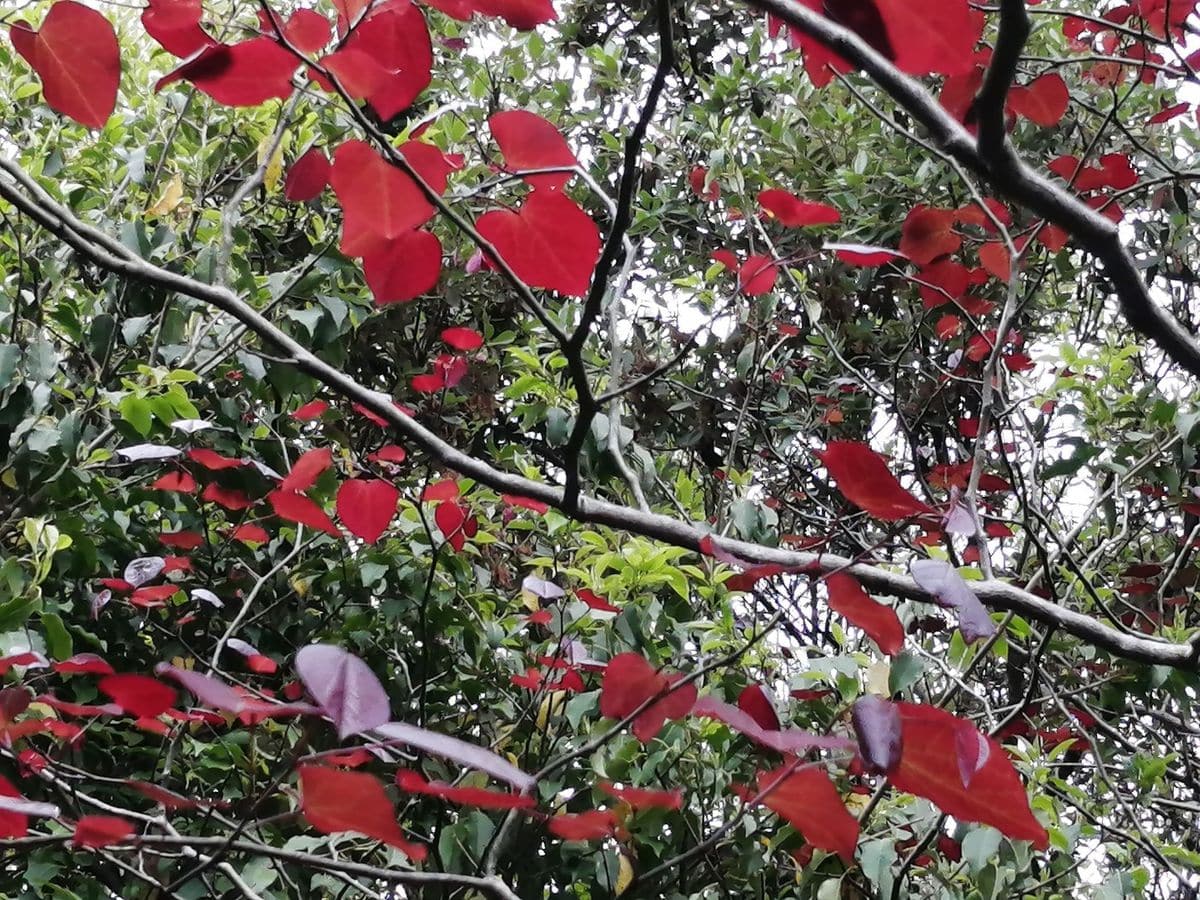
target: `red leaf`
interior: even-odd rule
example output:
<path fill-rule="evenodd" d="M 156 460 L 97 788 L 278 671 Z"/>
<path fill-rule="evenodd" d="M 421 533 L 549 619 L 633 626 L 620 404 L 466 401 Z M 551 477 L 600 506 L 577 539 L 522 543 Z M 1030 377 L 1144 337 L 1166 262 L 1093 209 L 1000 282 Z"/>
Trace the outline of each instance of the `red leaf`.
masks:
<path fill-rule="evenodd" d="M 697 692 L 693 683 L 667 693 L 673 684 L 684 677 L 680 674 L 669 676 L 659 673 L 639 653 L 627 652 L 614 657 L 606 666 L 600 697 L 600 711 L 604 717 L 621 719 L 632 713 L 644 702 L 660 695 L 666 695 L 638 715 L 632 722 L 632 731 L 641 742 L 647 743 L 659 733 L 667 720 L 681 718 L 689 713 L 697 700 Z"/>
<path fill-rule="evenodd" d="M 209 483 L 202 494 L 202 499 L 215 503 L 230 511 L 238 511 L 246 509 L 252 506 L 254 502 L 244 493 L 238 490 L 225 488 L 215 483 Z"/>
<path fill-rule="evenodd" d="M 9 810 L 8 808 L 0 807 L 0 837 L 7 838 L 22 838 L 28 833 L 28 816 L 22 812 Z M 20 792 L 4 777 L 0 775 L 0 798 L 22 798 Z"/>
<path fill-rule="evenodd" d="M 193 493 L 198 488 L 195 479 L 188 473 L 183 471 L 167 472 L 150 485 L 150 489 L 184 493 Z"/>
<path fill-rule="evenodd" d="M 234 539 L 247 543 L 260 543 L 264 544 L 269 542 L 270 536 L 268 532 L 260 526 L 252 523 L 246 523 L 239 526 L 232 531 L 231 535 Z"/>
<path fill-rule="evenodd" d="M 447 478 L 429 485 L 423 490 L 421 497 L 422 502 L 437 502 L 455 499 L 459 496 L 460 490 L 457 481 L 452 478 Z"/>
<path fill-rule="evenodd" d="M 557 814 L 548 819 L 547 828 L 554 835 L 568 841 L 585 841 L 602 839 L 611 836 L 615 833 L 617 822 L 612 812 L 607 810 L 592 810 L 577 814 Z"/>
<path fill-rule="evenodd" d="M 152 783 L 134 780 L 126 780 L 125 784 L 168 810 L 183 810 L 194 809 L 203 805 L 201 802 L 175 793 Z"/>
<path fill-rule="evenodd" d="M 711 257 L 713 260 L 722 264 L 726 270 L 733 272 L 738 272 L 741 266 L 734 253 L 727 249 L 722 248 L 712 252 Z"/>
<path fill-rule="evenodd" d="M 537 114 L 522 110 L 513 110 L 494 114 L 488 120 L 489 127 L 501 151 L 508 170 L 514 172 L 534 169 L 578 166 L 578 160 L 554 125 Z M 572 176 L 570 172 L 526 176 L 525 180 L 535 189 L 556 190 L 565 186 Z"/>
<path fill-rule="evenodd" d="M 337 527 L 320 506 L 303 494 L 279 490 L 274 490 L 267 496 L 277 516 L 286 520 L 313 528 L 336 537 L 341 537 Z"/>
<path fill-rule="evenodd" d="M 446 541 L 457 552 L 461 552 L 464 547 L 468 529 L 472 520 L 468 519 L 469 511 L 463 504 L 450 500 L 438 503 L 434 514 L 435 522 Z"/>
<path fill-rule="evenodd" d="M 915 75 L 931 74 L 960 75 L 968 73 L 975 67 L 974 52 L 984 24 L 983 16 L 972 12 L 967 0 L 924 0 L 920 15 L 914 15 L 909 0 L 870 0 L 876 7 L 885 24 L 896 65 L 904 72 Z M 838 6 L 847 6 L 847 0 L 839 0 Z M 862 4 L 868 0 L 856 0 Z"/>
<path fill-rule="evenodd" d="M 293 464 L 289 472 L 282 480 L 279 485 L 279 491 L 287 491 L 304 492 L 313 486 L 321 474 L 332 465 L 332 450 L 326 447 L 310 450 L 300 456 Z"/>
<path fill-rule="evenodd" d="M 452 327 L 442 330 L 441 335 L 442 340 L 449 346 L 459 351 L 468 352 L 479 349 L 483 344 L 483 336 L 471 328 L 463 327 Z"/>
<path fill-rule="evenodd" d="M 375 544 L 387 528 L 395 514 L 400 493 L 391 483 L 379 479 L 355 478 L 342 483 L 337 493 L 336 502 L 337 514 L 349 531 L 369 544 Z"/>
<path fill-rule="evenodd" d="M 120 817 L 104 815 L 89 815 L 81 818 L 76 824 L 72 842 L 73 846 L 95 849 L 124 842 L 134 835 L 135 831 L 132 824 Z"/>
<path fill-rule="evenodd" d="M 994 739 L 981 735 L 988 746 L 987 758 L 972 778 L 970 789 L 964 787 L 959 773 L 958 735 L 962 720 L 937 707 L 898 702 L 902 721 L 904 750 L 899 764 L 890 776 L 891 783 L 898 789 L 930 800 L 944 812 L 960 820 L 988 824 L 1014 839 L 1032 841 L 1038 850 L 1048 847 L 1048 835 L 1030 810 L 1024 786 L 1002 748 Z"/>
<path fill-rule="evenodd" d="M 148 608 L 165 606 L 165 600 L 180 590 L 174 583 L 155 586 L 141 587 L 136 589 L 129 600 L 133 605 Z"/>
<path fill-rule="evenodd" d="M 341 250 L 347 256 L 364 256 L 381 245 L 421 226 L 433 216 L 434 210 L 417 185 L 408 175 L 388 162 L 364 141 L 353 140 L 340 145 L 334 153 L 330 182 L 343 209 L 343 222 Z"/>
<path fill-rule="evenodd" d="M 483 15 L 502 18 L 506 23 L 519 30 L 530 30 L 541 24 L 555 20 L 557 16 L 550 0 L 474 0 L 474 8 Z"/>
<path fill-rule="evenodd" d="M 147 33 L 169 53 L 182 58 L 189 57 L 206 47 L 217 42 L 199 25 L 203 13 L 202 0 L 150 0 L 141 15 L 141 22 Z"/>
<path fill-rule="evenodd" d="M 418 772 L 401 768 L 395 775 L 395 784 L 406 792 L 436 797 L 455 803 L 485 809 L 508 810 L 534 808 L 538 801 L 532 796 L 492 790 L 476 787 L 460 787 L 437 781 L 428 781 Z"/>
<path fill-rule="evenodd" d="M 311 421 L 320 418 L 329 408 L 329 404 L 325 401 L 319 399 L 315 399 L 303 405 L 294 411 L 291 415 L 294 419 L 304 422 Z"/>
<path fill-rule="evenodd" d="M 100 691 L 110 697 L 121 709 L 137 717 L 146 718 L 156 717 L 172 706 L 176 700 L 176 692 L 156 679 L 136 674 L 117 674 L 104 677 L 99 681 L 97 686 Z"/>
<path fill-rule="evenodd" d="M 404 462 L 407 458 L 407 454 L 404 448 L 397 445 L 385 445 L 378 450 L 368 455 L 368 459 L 373 462 L 384 462 L 394 464 L 399 464 Z"/>
<path fill-rule="evenodd" d="M 204 544 L 204 536 L 198 532 L 189 530 L 159 534 L 159 541 L 165 546 L 173 549 L 192 550 Z"/>
<path fill-rule="evenodd" d="M 193 448 L 187 451 L 187 455 L 191 460 L 212 471 L 218 471 L 226 469 L 241 467 L 245 464 L 242 459 L 226 457 L 207 448 Z"/>
<path fill-rule="evenodd" d="M 307 54 L 314 53 L 322 49 L 329 43 L 331 36 L 331 26 L 325 17 L 311 9 L 297 9 L 283 25 L 283 36 L 295 49 Z M 279 20 L 278 15 L 260 8 L 258 14 L 262 32 L 278 40 L 279 30 Z"/>
<path fill-rule="evenodd" d="M 818 457 L 835 480 L 841 493 L 851 502 L 876 518 L 886 521 L 898 521 L 914 515 L 931 512 L 931 508 L 906 491 L 888 469 L 882 457 L 865 444 L 851 441 L 832 441 Z"/>
<path fill-rule="evenodd" d="M 961 238 L 952 230 L 956 217 L 955 210 L 930 208 L 920 203 L 909 212 L 902 227 L 902 236 L 899 249 L 907 257 L 919 265 L 927 265 L 939 257 L 955 252 L 961 245 Z"/>
<path fill-rule="evenodd" d="M 439 392 L 446 387 L 445 379 L 442 373 L 438 372 L 420 374 L 413 377 L 411 381 L 412 388 L 419 393 L 425 393 L 430 394 Z"/>
<path fill-rule="evenodd" d="M 934 327 L 935 334 L 943 341 L 949 340 L 961 333 L 963 326 L 962 320 L 957 316 L 950 314 L 946 314 L 939 318 Z"/>
<path fill-rule="evenodd" d="M 301 790 L 301 810 L 306 820 L 321 833 L 330 834 L 349 831 L 379 840 L 399 849 L 415 861 L 424 860 L 426 853 L 425 846 L 407 841 L 398 825 L 393 807 L 380 782 L 369 774 L 313 765 L 299 766 Z"/>
<path fill-rule="evenodd" d="M 1070 96 L 1066 83 L 1058 73 L 1046 73 L 1027 86 L 1015 86 L 1011 88 L 1008 97 L 1008 105 L 1016 113 L 1041 126 L 1050 127 L 1058 124 L 1066 112 L 1069 105 Z"/>
<path fill-rule="evenodd" d="M 764 255 L 755 254 L 748 257 L 739 270 L 739 287 L 746 296 L 758 296 L 766 293 L 773 289 L 778 275 L 778 269 L 772 257 Z"/>
<path fill-rule="evenodd" d="M 868 635 L 886 655 L 894 656 L 901 652 L 904 640 L 904 629 L 895 611 L 871 598 L 854 577 L 844 572 L 838 572 L 827 576 L 826 581 L 830 607 Z"/>
<path fill-rule="evenodd" d="M 245 657 L 247 668 L 251 671 L 260 674 L 270 675 L 275 673 L 278 669 L 278 664 L 270 657 L 260 654 L 250 654 Z"/>
<path fill-rule="evenodd" d="M 848 864 L 852 862 L 859 834 L 859 822 L 848 812 L 825 769 L 809 764 L 786 776 L 767 796 L 763 802 L 802 834 L 806 841 L 818 848 L 837 852 Z M 757 773 L 757 786 L 760 793 L 782 776 L 787 769 L 786 765 L 775 770 Z"/>
<path fill-rule="evenodd" d="M 363 252 L 363 266 L 365 279 L 377 306 L 409 301 L 432 291 L 436 286 L 440 277 L 442 261 L 442 246 L 437 236 L 423 229 L 415 229 L 373 246 Z"/>
<path fill-rule="evenodd" d="M 359 99 L 365 99 L 383 121 L 389 120 L 410 107 L 417 97 L 430 84 L 433 61 L 431 38 L 424 15 L 410 0 L 389 0 L 376 7 L 354 31 L 342 49 L 324 58 L 323 64 L 336 70 L 345 55 L 354 55 L 366 60 L 376 70 L 368 90 L 354 95 Z"/>
<path fill-rule="evenodd" d="M 60 674 L 88 674 L 109 675 L 114 674 L 114 670 L 109 663 L 100 656 L 90 653 L 80 653 L 53 665 L 54 671 Z"/>
<path fill-rule="evenodd" d="M 599 230 L 588 214 L 566 195 L 558 191 L 534 190 L 517 211 L 496 210 L 483 214 L 476 223 L 477 230 L 493 245 L 500 256 L 520 279 L 530 286 L 557 291 L 565 295 L 579 297 L 587 293 L 601 247 Z"/>
<path fill-rule="evenodd" d="M 757 684 L 751 684 L 744 688 L 740 693 L 737 700 L 737 707 L 752 718 L 762 729 L 769 731 L 779 731 L 781 727 L 777 712 L 771 699 L 764 687 Z"/>
<path fill-rule="evenodd" d="M 786 227 L 799 227 L 835 224 L 841 221 L 840 213 L 833 207 L 823 203 L 802 200 L 788 192 L 780 189 L 769 189 L 758 193 L 758 203 L 773 218 Z"/>
<path fill-rule="evenodd" d="M 709 177 L 709 171 L 706 167 L 696 166 L 689 172 L 689 184 L 696 196 L 707 202 L 714 202 L 719 199 L 721 192 L 720 185 Z"/>
<path fill-rule="evenodd" d="M 12 24 L 10 36 L 16 49 L 41 79 L 44 98 L 51 108 L 89 128 L 102 129 L 115 107 L 121 72 L 120 50 L 115 32 L 109 21 L 97 11 L 72 0 L 56 0 L 43 20 L 41 29 L 35 32 L 23 22 Z"/>
<path fill-rule="evenodd" d="M 604 612 L 620 613 L 621 609 L 589 589 L 582 589 L 575 591 L 576 597 L 582 601 L 592 610 Z"/>
<path fill-rule="evenodd" d="M 1005 244 L 1001 242 L 991 242 L 981 245 L 978 251 L 979 260 L 984 269 L 999 280 L 1007 284 L 1011 277 L 1011 257 Z"/>
<path fill-rule="evenodd" d="M 287 200 L 299 202 L 309 201 L 320 195 L 328 184 L 332 166 L 324 151 L 315 146 L 310 148 L 293 163 L 285 180 L 284 195 Z"/>
<path fill-rule="evenodd" d="M 291 78 L 300 63 L 293 54 L 270 37 L 261 36 L 232 45 L 216 44 L 209 47 L 162 78 L 154 85 L 157 92 L 177 81 L 186 80 L 220 104 L 233 107 L 257 106 L 270 99 L 285 98 L 292 93 Z"/>
<path fill-rule="evenodd" d="M 601 781 L 598 786 L 603 792 L 616 799 L 626 802 L 634 809 L 651 808 L 657 808 L 669 810 L 679 810 L 682 805 L 682 789 L 676 788 L 668 791 L 664 790 L 641 788 L 631 786 L 619 788 L 607 781 Z"/>

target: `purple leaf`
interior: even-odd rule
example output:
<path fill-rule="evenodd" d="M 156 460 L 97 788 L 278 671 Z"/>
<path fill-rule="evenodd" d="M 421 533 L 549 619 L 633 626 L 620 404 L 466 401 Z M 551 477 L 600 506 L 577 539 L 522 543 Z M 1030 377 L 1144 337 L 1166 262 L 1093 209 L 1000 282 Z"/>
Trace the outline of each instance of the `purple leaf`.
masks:
<path fill-rule="evenodd" d="M 981 602 L 953 566 L 941 560 L 925 559 L 912 562 L 910 568 L 911 574 L 919 586 L 930 593 L 936 603 L 942 607 L 955 610 L 958 616 L 960 631 L 964 640 L 969 643 L 995 634 L 995 624 Z"/>
<path fill-rule="evenodd" d="M 225 605 L 216 594 L 210 590 L 202 588 L 196 588 L 191 591 L 191 599 L 203 601 L 217 608 L 221 608 Z"/>
<path fill-rule="evenodd" d="M 0 811 L 36 817 L 56 818 L 61 814 L 59 807 L 52 804 L 28 800 L 22 797 L 0 796 Z"/>
<path fill-rule="evenodd" d="M 147 443 L 118 449 L 116 454 L 129 461 L 134 462 L 148 460 L 159 460 L 179 456 L 182 451 L 172 447 Z"/>
<path fill-rule="evenodd" d="M 484 748 L 452 737 L 401 722 L 389 722 L 374 729 L 375 733 L 388 740 L 394 740 L 481 771 L 522 791 L 532 788 L 536 782 L 531 776 L 491 751 Z"/>
<path fill-rule="evenodd" d="M 134 559 L 126 565 L 123 575 L 123 579 L 136 588 L 158 577 L 165 568 L 166 564 L 164 558 L 155 556 Z"/>
<path fill-rule="evenodd" d="M 825 749 L 854 750 L 855 746 L 853 742 L 843 738 L 816 735 L 799 729 L 791 728 L 776 731 L 762 728 L 752 717 L 737 707 L 706 694 L 699 699 L 692 709 L 692 714 L 716 719 L 761 745 L 782 753 L 804 753 L 814 748 Z"/>
<path fill-rule="evenodd" d="M 235 713 L 240 712 L 244 705 L 244 699 L 227 684 L 215 678 L 193 671 L 181 669 L 166 663 L 161 663 L 155 667 L 155 672 L 160 678 L 173 680 L 194 695 L 197 700 L 203 705 Z"/>
<path fill-rule="evenodd" d="M 89 603 L 90 611 L 90 616 L 93 620 L 98 619 L 101 610 L 111 601 L 112 597 L 111 590 L 104 589 L 92 596 Z"/>
<path fill-rule="evenodd" d="M 244 656 L 251 656 L 260 655 L 258 649 L 246 641 L 239 638 L 231 638 L 225 643 L 228 648 Z"/>
<path fill-rule="evenodd" d="M 889 700 L 873 695 L 865 695 L 857 700 L 852 710 L 852 722 L 858 738 L 861 757 L 868 771 L 877 774 L 887 773 L 899 764 L 902 751 L 902 723 L 898 708 Z"/>
<path fill-rule="evenodd" d="M 973 726 L 964 720 L 955 729 L 955 750 L 959 773 L 964 788 L 969 788 L 973 778 L 987 763 L 990 753 L 990 749 L 987 739 Z"/>
<path fill-rule="evenodd" d="M 337 727 L 340 738 L 378 727 L 389 720 L 390 705 L 386 692 L 374 674 L 361 659 L 336 646 L 319 644 L 303 647 L 296 656 L 295 667 L 308 692 Z"/>
<path fill-rule="evenodd" d="M 966 505 L 961 501 L 959 489 L 955 488 L 951 490 L 950 504 L 943 520 L 944 530 L 949 533 L 967 536 L 974 536 L 977 531 L 977 522 Z"/>
<path fill-rule="evenodd" d="M 541 599 L 548 600 L 564 597 L 564 590 L 553 582 L 529 574 L 523 579 L 522 586 L 523 590 Z"/>

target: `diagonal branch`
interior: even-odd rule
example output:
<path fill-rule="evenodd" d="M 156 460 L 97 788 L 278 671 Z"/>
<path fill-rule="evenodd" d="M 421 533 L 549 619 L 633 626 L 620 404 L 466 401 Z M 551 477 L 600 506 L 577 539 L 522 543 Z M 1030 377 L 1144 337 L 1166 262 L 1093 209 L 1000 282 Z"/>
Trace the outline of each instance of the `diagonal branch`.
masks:
<path fill-rule="evenodd" d="M 284 354 L 292 365 L 349 401 L 358 403 L 386 420 L 403 437 L 439 463 L 498 492 L 530 497 L 561 509 L 578 521 L 595 523 L 695 551 L 710 534 L 706 528 L 678 519 L 584 496 L 568 511 L 563 489 L 502 471 L 452 446 L 392 404 L 391 398 L 373 391 L 311 352 L 229 289 L 205 283 L 149 263 L 81 220 L 35 185 L 13 161 L 0 158 L 0 196 L 93 263 L 114 274 L 144 282 L 191 297 L 227 313 Z M 985 581 L 973 586 L 981 601 L 995 610 L 1011 611 L 1056 628 L 1115 655 L 1136 661 L 1196 670 L 1200 652 L 1200 641 L 1194 646 L 1119 632 L 1083 614 L 1057 605 L 1019 588 L 999 581 Z M 774 563 L 816 575 L 846 569 L 872 591 L 924 602 L 933 600 L 912 578 L 878 566 L 831 555 L 781 549 L 722 538 L 721 547 L 750 563 Z"/>
<path fill-rule="evenodd" d="M 929 132 L 935 143 L 966 168 L 988 179 L 1000 194 L 1067 231 L 1080 246 L 1103 264 L 1128 324 L 1160 347 L 1170 359 L 1200 379 L 1200 344 L 1173 316 L 1157 305 L 1133 257 L 1124 245 L 1117 226 L 1045 176 L 1031 169 L 1017 156 L 1008 143 L 976 142 L 965 128 L 946 111 L 920 82 L 904 73 L 852 31 L 837 24 L 795 0 L 745 0 L 749 6 L 770 13 L 787 24 L 824 43 L 838 55 L 858 66 L 890 97 Z"/>

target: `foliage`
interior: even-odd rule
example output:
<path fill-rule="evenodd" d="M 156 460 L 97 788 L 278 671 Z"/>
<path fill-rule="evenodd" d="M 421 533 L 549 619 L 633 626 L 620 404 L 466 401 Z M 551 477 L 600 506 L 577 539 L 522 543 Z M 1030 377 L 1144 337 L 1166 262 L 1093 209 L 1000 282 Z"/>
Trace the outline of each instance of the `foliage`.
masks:
<path fill-rule="evenodd" d="M 148 6 L 44 0 L 4 12 L 5 145 L 0 160 L 0 672 L 2 897 L 826 897 L 1193 896 L 1197 888 L 1197 569 L 1196 246 L 1190 219 L 1197 139 L 1195 2 L 971 4 L 964 0 L 751 0 L 745 5 L 516 0 L 319 0 L 313 6 L 153 0 Z"/>

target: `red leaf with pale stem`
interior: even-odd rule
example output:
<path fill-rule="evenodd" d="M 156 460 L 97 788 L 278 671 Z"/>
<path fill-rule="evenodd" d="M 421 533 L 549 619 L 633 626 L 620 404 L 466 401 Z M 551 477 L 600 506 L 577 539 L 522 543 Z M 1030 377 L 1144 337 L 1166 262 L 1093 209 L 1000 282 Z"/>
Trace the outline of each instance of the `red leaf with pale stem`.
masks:
<path fill-rule="evenodd" d="M 839 490 L 849 501 L 879 520 L 896 521 L 916 515 L 932 512 L 931 508 L 908 492 L 888 469 L 882 457 L 865 444 L 851 441 L 832 441 L 818 457 L 835 480 Z"/>
<path fill-rule="evenodd" d="M 632 722 L 632 731 L 645 744 L 659 733 L 668 719 L 685 717 L 695 704 L 697 697 L 695 685 L 689 684 L 666 693 L 674 683 L 685 676 L 679 674 L 668 676 L 656 671 L 650 663 L 637 653 L 627 652 L 614 657 L 606 667 L 600 697 L 600 713 L 608 718 L 621 719 L 635 711 L 642 703 L 656 696 L 665 695 L 638 715 Z"/>
<path fill-rule="evenodd" d="M 930 800 L 944 812 L 961 820 L 992 825 L 1010 838 L 1031 841 L 1038 850 L 1045 849 L 1049 842 L 1047 832 L 1031 813 L 1024 786 L 1002 747 L 992 738 L 980 735 L 988 753 L 977 752 L 971 765 L 977 768 L 966 787 L 960 775 L 960 732 L 971 724 L 937 707 L 900 702 L 896 704 L 900 711 L 904 747 L 899 763 L 889 776 L 892 785 L 898 789 Z"/>
<path fill-rule="evenodd" d="M 426 848 L 405 838 L 397 822 L 394 809 L 380 782 L 369 774 L 313 765 L 299 767 L 301 791 L 301 810 L 306 820 L 319 831 L 328 834 L 350 831 L 380 840 L 400 850 L 416 862 L 425 858 Z"/>
<path fill-rule="evenodd" d="M 586 212 L 560 191 L 534 190 L 517 211 L 496 210 L 483 214 L 476 223 L 477 230 L 489 241 L 517 276 L 529 286 L 554 290 L 568 296 L 579 297 L 587 293 L 601 247 L 598 228 Z"/>
<path fill-rule="evenodd" d="M 180 58 L 189 57 L 206 47 L 217 43 L 200 25 L 203 12 L 202 0 L 151 0 L 141 15 L 141 22 L 147 33 L 168 52 Z"/>
<path fill-rule="evenodd" d="M 901 652 L 904 641 L 904 629 L 895 611 L 870 597 L 855 578 L 847 573 L 839 572 L 827 576 L 826 583 L 830 607 L 869 636 L 886 655 L 893 656 Z"/>
<path fill-rule="evenodd" d="M 578 166 L 578 161 L 565 140 L 554 125 L 537 114 L 523 110 L 513 110 L 494 114 L 488 120 L 488 125 L 501 151 L 507 168 L 514 172 L 534 169 Z M 570 172 L 526 176 L 525 180 L 534 188 L 557 190 L 565 186 L 572 176 Z"/>
<path fill-rule="evenodd" d="M 58 0 L 51 7 L 37 32 L 23 22 L 14 23 L 10 29 L 10 37 L 16 50 L 39 75 L 46 103 L 52 108 L 89 128 L 98 129 L 104 126 L 115 107 L 121 72 L 120 49 L 114 29 L 110 22 L 96 10 L 70 0 Z"/>

